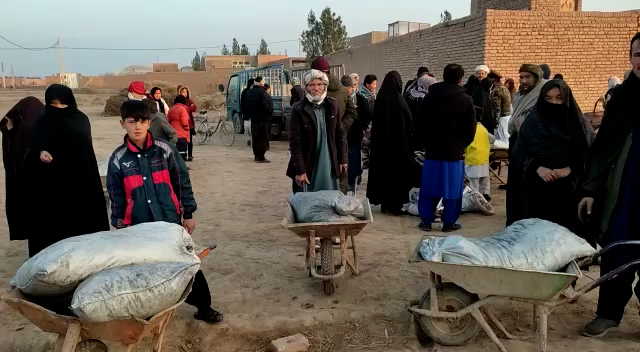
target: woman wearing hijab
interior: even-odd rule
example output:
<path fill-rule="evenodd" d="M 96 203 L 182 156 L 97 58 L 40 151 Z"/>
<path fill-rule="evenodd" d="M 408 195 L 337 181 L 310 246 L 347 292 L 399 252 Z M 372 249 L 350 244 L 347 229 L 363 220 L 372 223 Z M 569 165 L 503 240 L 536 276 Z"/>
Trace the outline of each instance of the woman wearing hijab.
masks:
<path fill-rule="evenodd" d="M 190 97 L 190 92 L 188 87 L 180 85 L 177 90 L 178 94 L 186 98 L 187 103 L 185 104 L 188 109 L 189 119 L 189 128 L 190 136 L 194 136 L 196 135 L 194 114 L 197 110 L 196 105 Z M 185 161 L 193 161 L 193 138 L 189 138 L 187 153 L 187 157 Z"/>
<path fill-rule="evenodd" d="M 156 102 L 158 112 L 164 114 L 165 116 L 168 114 L 169 108 L 168 104 L 166 102 L 162 97 L 162 92 L 160 88 L 159 87 L 155 87 L 151 89 L 149 98 L 154 101 Z"/>
<path fill-rule="evenodd" d="M 24 188 L 22 170 L 25 152 L 35 126 L 44 113 L 44 106 L 39 99 L 29 96 L 19 101 L 5 116 L 0 122 L 0 130 L 2 134 L 2 144 L 3 160 L 5 171 L 6 213 L 10 236 L 10 240 L 27 240 L 27 235 L 25 211 L 25 198 L 22 192 Z"/>
<path fill-rule="evenodd" d="M 486 128 L 489 133 L 493 134 L 497 123 L 494 118 L 493 105 L 491 100 L 490 93 L 493 82 L 490 78 L 485 78 L 480 81 L 480 85 L 476 88 L 472 94 L 472 98 L 475 106 L 481 109 L 481 115 L 477 115 L 477 120 Z"/>
<path fill-rule="evenodd" d="M 416 116 L 419 108 L 420 104 L 425 96 L 428 92 L 430 86 L 438 81 L 434 78 L 427 75 L 425 75 L 417 79 L 417 84 L 415 85 L 404 94 L 404 97 L 410 109 L 412 116 Z"/>
<path fill-rule="evenodd" d="M 566 227 L 571 227 L 574 223 L 574 207 L 572 203 L 572 196 L 576 188 L 576 182 L 584 173 L 586 158 L 592 134 L 566 82 L 558 80 L 553 80 L 544 84 L 535 106 L 523 124 L 512 153 L 509 184 L 517 182 L 519 192 L 511 194 L 507 200 L 507 226 L 520 219 L 539 218 L 551 221 Z"/>
<path fill-rule="evenodd" d="M 468 78 L 468 79 L 467 83 L 463 86 L 465 90 L 465 92 L 468 96 L 472 96 L 476 89 L 476 88 L 480 86 L 480 80 L 477 76 L 473 75 Z"/>
<path fill-rule="evenodd" d="M 33 256 L 43 249 L 56 242 L 74 236 L 109 230 L 106 205 L 95 154 L 92 143 L 91 126 L 88 117 L 77 109 L 76 101 L 70 88 L 59 84 L 55 84 L 46 89 L 45 96 L 45 112 L 36 125 L 31 142 L 26 152 L 24 168 L 27 212 L 37 218 L 29 223 L 29 255 Z"/>
<path fill-rule="evenodd" d="M 369 179 L 368 183 L 367 196 L 373 205 L 382 204 L 382 212 L 389 212 L 395 215 L 407 215 L 402 209 L 404 204 L 408 202 L 408 195 L 416 176 L 413 143 L 413 129 L 410 109 L 402 95 L 402 82 L 400 74 L 396 71 L 391 71 L 385 77 L 380 90 L 377 96 L 373 114 L 370 150 Z"/>

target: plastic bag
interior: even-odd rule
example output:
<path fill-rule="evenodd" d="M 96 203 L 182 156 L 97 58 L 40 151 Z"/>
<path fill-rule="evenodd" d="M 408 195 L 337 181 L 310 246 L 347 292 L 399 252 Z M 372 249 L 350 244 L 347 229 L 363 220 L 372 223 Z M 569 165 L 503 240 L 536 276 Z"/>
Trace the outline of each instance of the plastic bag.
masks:
<path fill-rule="evenodd" d="M 346 196 L 339 191 L 319 191 L 317 192 L 300 192 L 290 196 L 288 200 L 292 207 L 295 215 L 296 221 L 300 223 L 329 222 L 356 221 L 358 217 L 364 217 L 364 208 L 360 200 L 354 197 Z"/>
<path fill-rule="evenodd" d="M 180 225 L 163 222 L 154 222 L 137 225 L 114 231 L 105 231 L 87 235 L 72 237 L 58 242 L 46 248 L 23 264 L 11 282 L 11 286 L 29 295 L 40 296 L 58 296 L 73 292 L 80 282 L 90 276 L 107 268 L 136 264 L 172 261 L 198 265 L 200 261 L 196 253 L 196 246 L 187 231 Z"/>
<path fill-rule="evenodd" d="M 405 204 L 403 210 L 404 210 L 410 214 L 416 216 L 420 216 L 419 213 L 418 201 L 419 199 L 420 188 L 412 188 L 409 193 L 409 203 Z"/>
<path fill-rule="evenodd" d="M 595 253 L 595 249 L 584 240 L 560 225 L 542 219 L 527 219 L 516 222 L 500 233 L 484 238 L 465 238 L 460 236 L 438 237 L 430 237 L 422 241 L 420 252 L 423 259 L 431 261 L 464 264 L 554 272 L 562 269 L 574 259 L 588 256 Z"/>
<path fill-rule="evenodd" d="M 508 131 L 508 124 L 511 117 L 512 116 L 504 116 L 499 118 L 498 125 L 495 130 L 495 131 L 494 135 L 496 139 L 496 143 L 498 141 L 506 142 L 507 150 L 508 148 L 508 144 L 510 136 L 509 132 Z M 495 147 L 495 143 L 494 141 L 494 145 Z"/>
<path fill-rule="evenodd" d="M 73 296 L 70 309 L 80 319 L 91 322 L 102 322 L 133 317 L 143 319 L 147 319 L 177 303 L 182 296 L 189 283 L 201 266 L 197 263 L 160 262 L 133 265 L 106 269 L 91 276 L 79 285 Z"/>

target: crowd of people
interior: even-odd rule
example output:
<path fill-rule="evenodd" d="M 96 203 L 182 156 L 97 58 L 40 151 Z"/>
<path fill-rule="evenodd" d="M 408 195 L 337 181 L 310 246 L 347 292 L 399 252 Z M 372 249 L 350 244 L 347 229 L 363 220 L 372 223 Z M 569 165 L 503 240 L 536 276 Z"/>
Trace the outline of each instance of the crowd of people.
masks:
<path fill-rule="evenodd" d="M 442 232 L 459 231 L 463 188 L 467 178 L 470 186 L 490 200 L 489 155 L 494 133 L 504 117 L 509 117 L 509 179 L 507 187 L 507 225 L 526 218 L 542 218 L 564 226 L 596 245 L 637 238 L 634 201 L 640 190 L 634 181 L 640 176 L 640 136 L 637 103 L 640 92 L 640 32 L 631 40 L 629 56 L 632 67 L 623 80 L 611 77 L 605 97 L 605 110 L 598 136 L 576 102 L 568 84 L 558 74 L 552 79 L 549 65 L 523 64 L 519 70 L 519 87 L 485 65 L 479 65 L 463 86 L 465 71 L 459 64 L 446 65 L 439 83 L 425 66 L 418 69 L 416 77 L 404 85 L 398 71 L 387 72 L 378 91 L 376 75 L 367 74 L 362 81 L 356 72 L 339 78 L 332 74 L 326 57 L 315 58 L 303 81 L 292 81 L 289 129 L 290 159 L 286 173 L 292 180 L 292 192 L 330 190 L 355 191 L 365 165 L 369 168 L 367 196 L 373 205 L 380 205 L 383 213 L 402 216 L 411 188 L 419 187 L 420 230 L 432 231 L 437 203 L 443 202 Z M 6 178 L 6 210 L 11 240 L 27 240 L 30 257 L 61 239 L 110 229 L 88 118 L 78 108 L 71 88 L 55 83 L 45 91 L 45 104 L 35 97 L 24 98 L 7 113 L 0 123 Z M 121 126 L 126 132 L 122 145 L 115 149 L 108 163 L 107 186 L 111 209 L 111 226 L 121 228 L 146 222 L 164 221 L 183 225 L 190 234 L 197 227 L 193 216 L 197 207 L 185 161 L 193 161 L 194 103 L 186 86 L 178 86 L 173 106 L 169 107 L 157 86 L 147 92 L 143 82 L 132 82 L 121 108 Z M 266 163 L 273 103 L 262 76 L 250 80 L 240 99 L 245 125 L 256 163 Z M 583 329 L 586 336 L 600 336 L 620 324 L 636 273 L 631 270 L 601 285 L 596 319 Z M 222 321 L 223 315 L 211 307 L 211 295 L 204 274 L 199 271 L 187 302 L 199 308 L 194 318 L 213 323 Z M 623 248 L 602 258 L 601 275 L 605 274 L 639 257 L 634 250 Z M 69 209 L 74 209 L 74 221 L 66 221 Z M 29 221 L 26 214 L 37 214 L 39 221 Z"/>

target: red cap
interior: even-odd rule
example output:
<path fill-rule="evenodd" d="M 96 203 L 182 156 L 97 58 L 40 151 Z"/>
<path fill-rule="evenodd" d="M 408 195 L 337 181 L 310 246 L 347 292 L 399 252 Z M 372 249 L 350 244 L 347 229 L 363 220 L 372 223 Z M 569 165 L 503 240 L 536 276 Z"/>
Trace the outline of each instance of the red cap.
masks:
<path fill-rule="evenodd" d="M 128 88 L 128 92 L 129 92 L 141 95 L 145 95 L 145 87 L 144 82 L 140 81 L 134 81 L 133 83 L 132 81 Z"/>
<path fill-rule="evenodd" d="M 329 73 L 330 69 L 330 66 L 328 60 L 324 57 L 318 57 L 311 63 L 311 68 L 314 69 L 327 73 Z"/>

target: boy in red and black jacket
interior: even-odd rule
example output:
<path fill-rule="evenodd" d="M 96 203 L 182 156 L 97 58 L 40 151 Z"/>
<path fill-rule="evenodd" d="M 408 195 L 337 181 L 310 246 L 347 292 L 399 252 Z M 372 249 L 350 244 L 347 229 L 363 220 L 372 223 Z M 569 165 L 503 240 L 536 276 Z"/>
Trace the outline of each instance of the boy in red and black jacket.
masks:
<path fill-rule="evenodd" d="M 195 221 L 193 215 L 197 208 L 190 181 L 187 167 L 174 146 L 162 139 L 156 139 L 148 132 L 150 115 L 148 107 L 144 102 L 132 100 L 123 103 L 121 107 L 121 125 L 127 132 L 122 145 L 115 150 L 110 158 L 108 166 L 107 183 L 108 192 L 111 203 L 111 222 L 114 227 L 121 228 L 146 222 L 163 221 L 183 225 L 191 235 L 195 229 Z M 186 302 L 199 308 L 194 318 L 215 324 L 223 320 L 223 315 L 211 308 L 211 298 L 208 285 L 201 270 L 195 276 L 194 284 Z"/>

